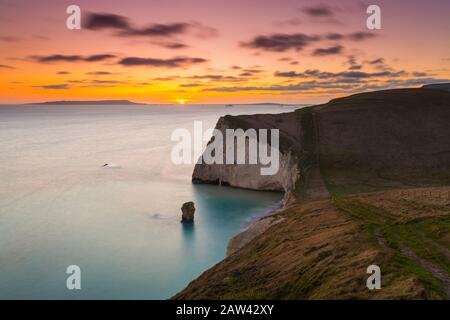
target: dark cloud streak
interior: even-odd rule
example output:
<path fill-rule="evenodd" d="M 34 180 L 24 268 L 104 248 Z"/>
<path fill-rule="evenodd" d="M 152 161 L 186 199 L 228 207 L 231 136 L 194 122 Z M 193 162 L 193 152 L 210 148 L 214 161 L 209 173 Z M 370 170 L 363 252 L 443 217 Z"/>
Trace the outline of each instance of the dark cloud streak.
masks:
<path fill-rule="evenodd" d="M 90 75 L 112 75 L 113 73 L 106 71 L 96 71 L 94 72 L 88 72 L 85 74 Z"/>
<path fill-rule="evenodd" d="M 48 90 L 65 90 L 70 89 L 70 86 L 67 84 L 54 84 L 50 85 L 47 85 L 33 86 L 33 88 L 36 88 Z"/>
<path fill-rule="evenodd" d="M 119 15 L 104 13 L 88 13 L 85 19 L 86 21 L 84 28 L 91 30 L 104 30 L 109 29 L 126 30 L 131 29 L 131 25 L 129 19 L 125 17 Z"/>
<path fill-rule="evenodd" d="M 275 77 L 294 78 L 305 78 L 328 79 L 348 78 L 359 79 L 375 78 L 394 77 L 398 77 L 407 75 L 406 71 L 398 71 L 394 72 L 388 71 L 369 73 L 370 72 L 352 71 L 348 71 L 333 73 L 335 72 L 323 72 L 319 70 L 315 69 L 310 69 L 300 73 L 294 71 L 286 72 L 275 72 Z M 335 80 L 337 81 L 343 81 L 342 80 Z"/>
<path fill-rule="evenodd" d="M 30 58 L 35 61 L 41 63 L 65 62 L 96 62 L 108 60 L 115 57 L 115 55 L 109 54 L 102 54 L 86 56 L 78 55 L 71 55 L 53 54 L 55 55 L 39 56 L 31 56 Z"/>
<path fill-rule="evenodd" d="M 122 59 L 118 62 L 120 65 L 127 66 L 139 66 L 160 67 L 173 68 L 178 67 L 182 67 L 197 64 L 204 63 L 208 61 L 202 58 L 180 57 L 176 57 L 168 59 L 147 58 L 135 57 L 128 57 Z"/>
<path fill-rule="evenodd" d="M 16 69 L 13 67 L 8 65 L 0 64 L 0 68 L 7 69 Z"/>
<path fill-rule="evenodd" d="M 327 48 L 319 48 L 314 50 L 313 55 L 314 56 L 325 56 L 341 54 L 343 50 L 343 46 L 338 45 L 338 46 L 329 47 Z"/>
<path fill-rule="evenodd" d="M 160 39 L 161 38 L 166 38 L 171 39 L 176 36 L 187 34 L 188 32 L 192 32 L 197 38 L 210 38 L 218 35 L 218 31 L 214 28 L 203 25 L 197 22 L 177 22 L 162 24 L 164 23 L 151 24 L 145 27 L 137 27 L 132 24 L 130 19 L 124 16 L 106 13 L 88 13 L 85 19 L 86 20 L 85 27 L 86 29 L 96 31 L 107 30 L 114 31 L 113 35 L 120 37 L 143 37 Z M 182 49 L 188 46 L 181 43 L 164 43 L 166 42 L 158 43 L 155 44 L 171 49 Z"/>
<path fill-rule="evenodd" d="M 15 37 L 7 36 L 0 36 L 0 41 L 10 43 L 12 43 L 20 41 L 20 39 Z"/>
<path fill-rule="evenodd" d="M 300 51 L 313 42 L 320 40 L 320 37 L 316 36 L 311 36 L 301 33 L 294 34 L 274 34 L 267 36 L 262 36 L 264 35 L 257 36 L 252 40 L 248 42 L 240 44 L 241 46 L 254 49 L 261 49 L 269 51 L 280 52 L 284 52 L 288 50 L 293 49 Z"/>
<path fill-rule="evenodd" d="M 344 40 L 358 42 L 377 37 L 373 32 L 354 32 L 349 34 L 331 33 L 324 35 L 309 35 L 301 33 L 287 34 L 280 34 L 282 33 L 267 35 L 260 35 L 256 36 L 251 40 L 246 42 L 242 42 L 241 46 L 246 48 L 264 50 L 262 51 L 281 52 L 285 52 L 289 50 L 293 50 L 300 51 L 313 43 L 326 40 L 331 41 Z M 335 49 L 339 50 L 336 44 Z"/>
<path fill-rule="evenodd" d="M 301 11 L 311 17 L 331 17 L 335 14 L 332 8 L 328 6 L 324 5 L 320 4 L 322 5 L 318 5 L 309 7 L 305 7 L 301 9 Z"/>

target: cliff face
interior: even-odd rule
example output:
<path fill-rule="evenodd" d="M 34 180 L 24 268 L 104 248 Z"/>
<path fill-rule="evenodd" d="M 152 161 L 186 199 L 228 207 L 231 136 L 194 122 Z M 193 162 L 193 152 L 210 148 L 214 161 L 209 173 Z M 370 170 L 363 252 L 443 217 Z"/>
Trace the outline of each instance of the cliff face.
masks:
<path fill-rule="evenodd" d="M 232 164 L 215 164 L 209 165 L 204 163 L 196 164 L 192 178 L 195 183 L 207 183 L 229 185 L 235 187 L 257 190 L 278 191 L 288 192 L 293 189 L 298 178 L 298 171 L 297 166 L 298 160 L 297 155 L 300 147 L 302 134 L 297 125 L 295 116 L 291 113 L 272 115 L 238 116 L 236 117 L 227 116 L 220 118 L 215 128 L 220 131 L 225 138 L 226 133 L 226 129 L 254 129 L 257 131 L 261 129 L 277 129 L 284 128 L 280 132 L 280 150 L 279 171 L 274 175 L 261 175 L 261 168 L 265 166 L 258 164 L 246 164 L 242 165 Z M 224 157 L 226 157 L 227 150 L 224 147 Z M 248 158 L 248 147 L 247 150 L 246 148 Z"/>
<path fill-rule="evenodd" d="M 288 192 L 293 189 L 298 178 L 297 163 L 297 159 L 292 153 L 280 154 L 280 161 L 278 173 L 272 176 L 264 176 L 260 174 L 261 165 L 214 165 L 200 164 L 196 165 L 193 175 L 193 181 L 197 183 L 206 183 L 227 185 L 246 189 L 272 191 L 281 191 Z"/>

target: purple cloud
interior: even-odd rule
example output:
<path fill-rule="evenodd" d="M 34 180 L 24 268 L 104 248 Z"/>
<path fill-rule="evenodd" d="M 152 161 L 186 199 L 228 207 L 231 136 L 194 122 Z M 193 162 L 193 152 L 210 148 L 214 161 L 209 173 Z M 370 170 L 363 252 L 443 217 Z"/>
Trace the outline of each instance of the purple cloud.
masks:
<path fill-rule="evenodd" d="M 86 19 L 85 28 L 92 30 L 116 29 L 121 30 L 127 30 L 131 28 L 131 25 L 128 18 L 119 15 L 104 13 L 88 13 Z"/>
<path fill-rule="evenodd" d="M 264 35 L 257 36 L 252 40 L 246 43 L 240 44 L 244 47 L 255 49 L 260 49 L 269 51 L 280 52 L 284 52 L 293 49 L 299 51 L 301 50 L 313 42 L 320 40 L 320 37 L 316 36 L 310 36 L 305 34 L 299 33 L 294 34 L 274 34 L 267 36 L 262 36 Z"/>
<path fill-rule="evenodd" d="M 329 47 L 327 48 L 319 48 L 314 50 L 313 55 L 314 56 L 325 56 L 341 54 L 343 50 L 343 46 L 338 45 L 338 46 Z"/>
<path fill-rule="evenodd" d="M 107 60 L 115 57 L 115 55 L 107 54 L 102 54 L 86 56 L 76 55 L 71 55 L 53 54 L 55 55 L 39 56 L 31 56 L 30 58 L 35 61 L 41 63 L 65 62 L 97 62 Z"/>
<path fill-rule="evenodd" d="M 320 5 L 313 6 L 309 7 L 306 7 L 301 10 L 303 12 L 309 16 L 314 17 L 330 17 L 334 15 L 332 8 L 322 4 Z"/>

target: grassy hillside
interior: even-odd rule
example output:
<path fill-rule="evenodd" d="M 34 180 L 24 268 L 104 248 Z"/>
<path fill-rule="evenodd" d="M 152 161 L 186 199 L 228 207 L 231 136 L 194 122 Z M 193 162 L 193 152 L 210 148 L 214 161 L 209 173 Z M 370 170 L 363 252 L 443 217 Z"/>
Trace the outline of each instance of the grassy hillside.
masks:
<path fill-rule="evenodd" d="M 449 184 L 450 180 L 450 105 L 450 92 L 430 89 L 401 89 L 361 94 L 334 100 L 325 105 L 314 108 L 317 120 L 320 168 L 327 185 L 332 192 L 341 194 L 381 190 L 392 188 Z"/>
<path fill-rule="evenodd" d="M 245 129 L 256 126 L 280 127 L 284 150 L 293 150 L 298 158 L 299 179 L 288 206 L 278 214 L 283 219 L 223 261 L 207 271 L 174 298 L 181 299 L 450 299 L 450 92 L 428 89 L 402 89 L 361 94 L 331 101 L 327 104 L 303 109 L 281 116 L 231 117 L 227 121 Z M 380 266 L 382 273 L 382 290 L 371 291 L 366 288 L 367 267 L 374 264 Z"/>

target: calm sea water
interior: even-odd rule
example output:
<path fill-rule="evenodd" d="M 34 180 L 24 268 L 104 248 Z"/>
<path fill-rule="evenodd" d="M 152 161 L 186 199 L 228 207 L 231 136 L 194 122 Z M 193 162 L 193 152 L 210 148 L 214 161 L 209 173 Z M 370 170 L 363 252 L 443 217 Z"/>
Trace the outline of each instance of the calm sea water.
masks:
<path fill-rule="evenodd" d="M 213 127 L 220 115 L 229 114 L 277 113 L 290 111 L 294 108 L 270 106 L 242 106 L 231 108 L 217 106 L 0 106 L 0 298 L 38 299 L 165 299 L 176 293 L 204 271 L 224 258 L 228 240 L 252 221 L 278 204 L 282 196 L 278 193 L 244 191 L 225 187 L 190 184 L 193 165 L 175 166 L 170 159 L 170 151 L 175 143 L 169 140 L 174 128 L 186 128 L 192 131 L 194 120 L 203 120 L 205 127 Z M 66 290 L 66 267 L 77 264 L 81 269 L 81 290 Z M 197 209 L 195 226 L 181 225 L 180 220 L 182 202 L 195 201 Z M 104 163 L 114 163 L 118 168 L 101 168 Z"/>

